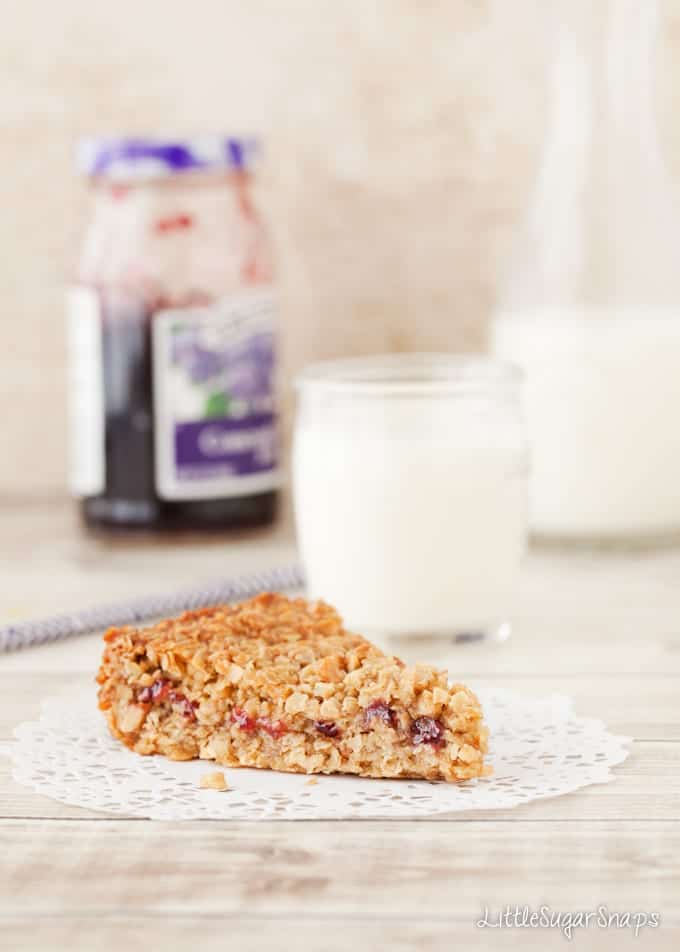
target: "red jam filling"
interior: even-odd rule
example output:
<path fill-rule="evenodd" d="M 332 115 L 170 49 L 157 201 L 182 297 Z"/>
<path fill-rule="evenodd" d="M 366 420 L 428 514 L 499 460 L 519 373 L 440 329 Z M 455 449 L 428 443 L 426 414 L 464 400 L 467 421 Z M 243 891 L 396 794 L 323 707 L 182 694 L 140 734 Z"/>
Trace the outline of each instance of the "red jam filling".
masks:
<path fill-rule="evenodd" d="M 231 720 L 242 730 L 248 732 L 254 732 L 257 728 L 257 723 L 255 719 L 250 717 L 245 711 L 239 708 L 234 708 L 231 713 Z"/>
<path fill-rule="evenodd" d="M 180 712 L 186 717 L 192 720 L 196 720 L 195 710 L 198 706 L 198 702 L 192 702 L 182 693 L 172 689 L 172 682 L 164 678 L 159 678 L 151 685 L 143 688 L 137 695 L 137 701 L 144 704 L 153 703 L 161 703 L 167 700 L 179 707 Z"/>
<path fill-rule="evenodd" d="M 237 725 L 240 729 L 246 732 L 253 732 L 259 729 L 265 732 L 274 738 L 279 738 L 288 732 L 288 728 L 284 721 L 280 720 L 272 720 L 268 718 L 252 718 L 243 710 L 239 708 L 234 708 L 231 713 L 231 721 Z"/>
<path fill-rule="evenodd" d="M 316 730 L 325 736 L 332 738 L 340 736 L 340 729 L 336 723 L 332 721 L 313 721 Z"/>
<path fill-rule="evenodd" d="M 256 723 L 259 728 L 267 733 L 274 738 L 279 738 L 288 732 L 288 728 L 284 721 L 278 720 L 272 721 L 267 718 L 258 718 Z"/>
<path fill-rule="evenodd" d="M 415 719 L 411 724 L 410 733 L 412 743 L 417 746 L 424 743 L 428 743 L 435 747 L 441 747 L 444 743 L 444 728 L 441 722 L 430 717 L 422 716 Z"/>
<path fill-rule="evenodd" d="M 144 703 L 159 703 L 167 699 L 171 691 L 171 683 L 168 679 L 162 678 L 158 678 L 153 684 L 142 689 L 137 696 L 138 701 Z"/>
<path fill-rule="evenodd" d="M 369 704 L 364 713 L 364 721 L 367 726 L 376 718 L 392 728 L 397 728 L 397 719 L 396 712 L 386 704 L 385 700 L 379 699 Z"/>
<path fill-rule="evenodd" d="M 198 703 L 190 701 L 186 696 L 179 692 L 172 691 L 169 695 L 169 700 L 178 707 L 183 716 L 191 720 L 196 720 L 195 710 L 198 706 Z"/>

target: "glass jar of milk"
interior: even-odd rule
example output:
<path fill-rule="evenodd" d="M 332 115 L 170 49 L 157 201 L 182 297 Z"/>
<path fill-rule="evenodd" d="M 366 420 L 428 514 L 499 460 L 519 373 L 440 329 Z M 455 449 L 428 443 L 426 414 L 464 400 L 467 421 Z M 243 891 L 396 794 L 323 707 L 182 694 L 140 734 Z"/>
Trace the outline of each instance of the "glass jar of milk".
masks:
<path fill-rule="evenodd" d="M 525 541 L 526 445 L 520 406 L 520 373 L 510 366 L 484 358 L 413 354 L 326 362 L 308 368 L 297 380 L 298 402 L 293 454 L 294 498 L 299 547 L 307 578 L 309 596 L 335 604 L 350 627 L 373 636 L 422 634 L 460 637 L 507 636 Z"/>
<path fill-rule="evenodd" d="M 655 537 L 680 531 L 680 429 L 674 420 L 680 411 L 680 234 L 677 204 L 660 149 L 653 109 L 654 55 L 657 6 L 654 0 L 555 0 L 556 51 L 552 61 L 552 112 L 537 183 L 492 329 L 494 354 L 521 366 L 526 375 L 525 400 L 531 444 L 530 527 L 539 536 L 607 540 Z"/>

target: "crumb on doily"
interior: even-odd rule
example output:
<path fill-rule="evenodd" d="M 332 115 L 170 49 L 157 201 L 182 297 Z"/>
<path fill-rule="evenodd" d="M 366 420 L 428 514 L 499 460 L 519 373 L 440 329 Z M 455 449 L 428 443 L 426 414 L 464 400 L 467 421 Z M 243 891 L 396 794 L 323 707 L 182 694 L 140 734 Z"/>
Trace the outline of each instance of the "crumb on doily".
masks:
<path fill-rule="evenodd" d="M 305 786 L 310 786 L 318 784 L 318 779 L 314 777 L 312 777 L 306 782 Z"/>
<path fill-rule="evenodd" d="M 205 774 L 201 777 L 200 783 L 200 787 L 204 789 L 210 789 L 220 791 L 226 791 L 230 789 L 229 785 L 226 780 L 223 772 L 219 771 Z"/>

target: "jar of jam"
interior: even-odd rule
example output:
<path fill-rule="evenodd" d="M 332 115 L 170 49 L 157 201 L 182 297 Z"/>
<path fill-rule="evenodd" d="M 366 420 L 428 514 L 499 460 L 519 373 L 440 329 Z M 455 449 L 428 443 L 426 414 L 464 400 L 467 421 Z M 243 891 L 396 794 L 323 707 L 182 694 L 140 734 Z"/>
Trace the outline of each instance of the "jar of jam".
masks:
<path fill-rule="evenodd" d="M 75 280 L 68 296 L 69 387 L 71 432 L 70 483 L 88 526 L 178 529 L 243 527 L 270 523 L 274 518 L 279 477 L 275 396 L 275 303 L 269 239 L 251 194 L 256 145 L 253 141 L 219 137 L 193 140 L 109 139 L 82 143 L 78 163 L 92 185 L 92 211 Z"/>

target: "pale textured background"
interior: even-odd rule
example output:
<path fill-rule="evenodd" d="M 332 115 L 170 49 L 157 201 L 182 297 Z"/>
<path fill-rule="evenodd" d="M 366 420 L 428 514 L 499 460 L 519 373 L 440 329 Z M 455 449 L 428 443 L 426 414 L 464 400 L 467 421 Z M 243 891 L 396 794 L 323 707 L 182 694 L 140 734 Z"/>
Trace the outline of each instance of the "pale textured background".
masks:
<path fill-rule="evenodd" d="M 498 270 L 531 180 L 546 113 L 546 60 L 545 3 L 540 0 L 197 0 L 121 0 L 117 2 L 0 0 L 0 123 L 3 131 L 0 185 L 0 289 L 4 335 L 0 356 L 0 496 L 55 496 L 64 493 L 65 450 L 62 291 L 70 269 L 85 205 L 85 189 L 72 172 L 73 141 L 86 133 L 169 130 L 253 130 L 267 136 L 270 156 L 262 193 L 276 234 L 283 291 L 285 366 L 288 374 L 312 356 L 420 348 L 459 349 L 483 347 L 485 322 L 493 303 Z M 680 112 L 675 101 L 680 79 L 680 0 L 663 0 L 663 61 L 659 84 L 663 135 L 674 172 L 680 177 Z"/>

